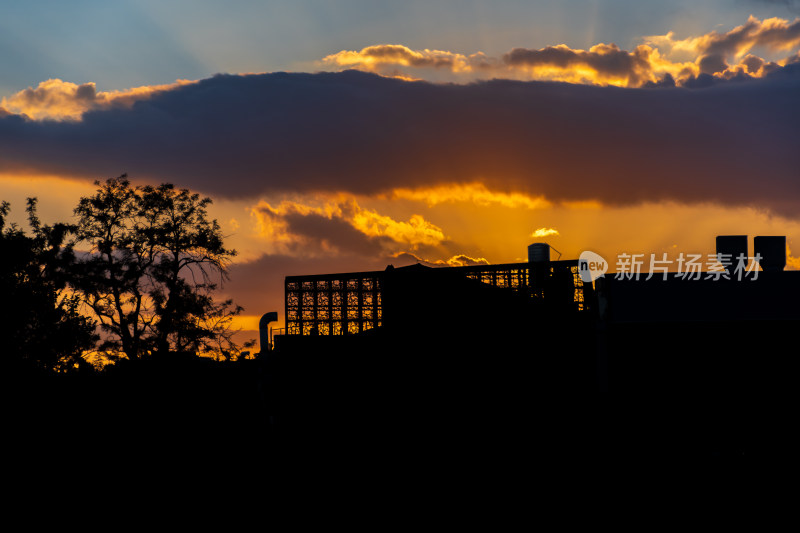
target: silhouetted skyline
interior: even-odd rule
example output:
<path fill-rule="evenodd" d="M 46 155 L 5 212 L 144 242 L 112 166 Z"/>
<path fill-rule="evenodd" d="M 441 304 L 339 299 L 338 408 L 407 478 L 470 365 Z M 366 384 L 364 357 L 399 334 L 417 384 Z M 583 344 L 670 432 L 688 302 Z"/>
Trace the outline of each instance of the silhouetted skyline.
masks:
<path fill-rule="evenodd" d="M 91 0 L 36 16 L 21 5 L 3 14 L 0 50 L 9 61 L 0 86 L 0 198 L 20 207 L 30 195 L 38 198 L 41 217 L 47 222 L 68 221 L 77 198 L 91 193 L 93 182 L 126 173 L 135 184 L 171 182 L 214 199 L 208 213 L 219 220 L 228 243 L 239 251 L 223 291 L 246 308 L 238 324 L 253 331 L 262 312 L 280 307 L 284 275 L 373 270 L 416 263 L 457 265 L 517 262 L 532 240 L 545 240 L 570 258 L 588 249 L 610 258 L 622 253 L 711 253 L 707 235 L 734 234 L 787 235 L 788 269 L 800 268 L 797 215 L 800 61 L 799 20 L 793 3 L 760 1 L 651 4 L 636 2 L 558 2 L 461 3 L 445 0 L 392 6 L 345 1 L 323 7 L 315 2 L 272 3 L 268 6 L 117 6 L 97 12 Z"/>

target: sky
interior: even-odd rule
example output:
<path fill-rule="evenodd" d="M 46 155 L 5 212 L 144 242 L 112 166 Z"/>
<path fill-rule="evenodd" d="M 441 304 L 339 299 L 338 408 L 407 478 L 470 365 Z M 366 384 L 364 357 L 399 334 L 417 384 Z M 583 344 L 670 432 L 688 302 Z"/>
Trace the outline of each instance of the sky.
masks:
<path fill-rule="evenodd" d="M 240 326 L 253 331 L 261 313 L 283 310 L 283 278 L 287 275 L 376 270 L 407 264 L 453 265 L 523 261 L 530 242 L 549 242 L 556 257 L 568 259 L 590 249 L 613 261 L 620 253 L 668 254 L 713 253 L 715 235 L 741 234 L 754 235 L 787 235 L 790 268 L 800 268 L 800 7 L 796 0 L 728 0 L 651 2 L 626 0 L 501 1 L 433 0 L 384 3 L 358 0 L 61 2 L 7 1 L 0 5 L 0 196 L 22 222 L 25 197 L 36 196 L 44 222 L 69 220 L 79 198 L 94 193 L 93 182 L 125 173 L 137 184 L 170 182 L 213 198 L 211 209 L 238 255 L 222 292 L 246 308 Z"/>

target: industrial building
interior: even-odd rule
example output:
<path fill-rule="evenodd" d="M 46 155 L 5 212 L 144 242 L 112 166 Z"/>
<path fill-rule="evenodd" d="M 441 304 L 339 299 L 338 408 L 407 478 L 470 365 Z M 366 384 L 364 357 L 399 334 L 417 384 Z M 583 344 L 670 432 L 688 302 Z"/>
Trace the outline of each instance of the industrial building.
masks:
<path fill-rule="evenodd" d="M 703 276 L 693 280 L 673 271 L 646 279 L 609 274 L 590 283 L 581 280 L 579 260 L 550 260 L 547 244 L 532 244 L 527 263 L 434 268 L 418 265 L 374 271 L 286 277 L 285 282 L 286 331 L 275 337 L 274 349 L 269 355 L 276 413 L 300 410 L 340 422 L 349 415 L 359 421 L 413 418 L 415 427 L 447 427 L 472 428 L 477 417 L 505 435 L 522 420 L 537 418 L 546 432 L 560 431 L 556 446 L 576 446 L 576 427 L 564 428 L 564 420 L 628 436 L 634 427 L 653 435 L 671 427 L 670 445 L 680 442 L 692 450 L 741 450 L 751 445 L 746 429 L 786 415 L 786 403 L 779 398 L 795 391 L 798 367 L 795 345 L 800 324 L 800 271 L 786 271 L 785 237 L 756 237 L 750 254 L 747 236 L 718 236 L 717 254 L 760 256 L 757 278 L 737 279 L 728 267 L 723 276 Z"/>

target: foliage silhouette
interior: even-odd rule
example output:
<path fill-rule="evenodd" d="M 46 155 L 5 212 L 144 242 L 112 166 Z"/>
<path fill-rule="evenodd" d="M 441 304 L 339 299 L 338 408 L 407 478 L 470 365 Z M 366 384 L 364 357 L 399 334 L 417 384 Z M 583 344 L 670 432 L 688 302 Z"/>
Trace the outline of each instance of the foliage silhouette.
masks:
<path fill-rule="evenodd" d="M 96 183 L 99 188 L 94 196 L 82 198 L 74 211 L 78 218 L 77 233 L 79 241 L 89 245 L 90 251 L 77 261 L 72 282 L 107 334 L 101 349 L 124 352 L 128 359 L 137 360 L 150 354 L 176 352 L 187 353 L 210 352 L 222 358 L 237 358 L 241 348 L 233 341 L 232 319 L 243 310 L 230 300 L 216 301 L 211 295 L 228 276 L 227 267 L 237 252 L 225 247 L 218 222 L 207 219 L 207 207 L 212 201 L 169 184 L 133 187 L 125 175 Z"/>
<path fill-rule="evenodd" d="M 5 225 L 11 206 L 5 201 L 0 206 L 0 288 L 4 304 L 0 309 L 0 335 L 5 364 L 14 363 L 26 367 L 62 371 L 89 366 L 81 354 L 93 347 L 97 339 L 94 322 L 79 312 L 80 299 L 67 285 L 70 270 L 74 262 L 73 243 L 67 241 L 77 228 L 67 224 L 43 225 L 36 214 L 36 199 L 29 198 L 27 208 L 29 225 L 33 231 L 31 237 L 15 224 Z"/>

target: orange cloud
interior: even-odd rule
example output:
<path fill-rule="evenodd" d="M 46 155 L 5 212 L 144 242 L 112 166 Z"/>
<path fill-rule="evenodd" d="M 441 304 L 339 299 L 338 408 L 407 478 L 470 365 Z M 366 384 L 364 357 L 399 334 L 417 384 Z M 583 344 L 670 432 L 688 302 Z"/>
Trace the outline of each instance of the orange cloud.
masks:
<path fill-rule="evenodd" d="M 540 238 L 552 235 L 559 235 L 559 231 L 554 228 L 547 228 L 543 227 L 536 230 L 531 234 L 531 237 L 536 238 Z"/>
<path fill-rule="evenodd" d="M 800 257 L 796 257 L 792 255 L 792 252 L 787 242 L 787 247 L 786 268 L 789 270 L 800 270 Z"/>
<path fill-rule="evenodd" d="M 792 22 L 783 19 L 775 18 L 766 19 L 762 21 L 751 15 L 746 23 L 722 34 L 714 31 L 703 35 L 680 40 L 674 39 L 674 32 L 669 32 L 665 35 L 644 37 L 647 42 L 666 49 L 668 53 L 683 52 L 699 57 L 708 54 L 720 54 L 741 57 L 757 46 L 763 46 L 775 51 L 788 51 L 800 46 L 800 17 Z"/>
<path fill-rule="evenodd" d="M 381 44 L 366 47 L 359 51 L 350 51 L 344 50 L 327 56 L 321 61 L 325 64 L 370 71 L 378 71 L 382 65 L 396 65 L 423 68 L 440 68 L 456 72 L 470 72 L 492 68 L 495 60 L 489 58 L 480 52 L 470 55 L 466 55 L 445 51 L 424 49 L 417 51 L 402 45 L 386 44 Z"/>
<path fill-rule="evenodd" d="M 405 69 L 417 71 L 431 69 L 471 78 L 503 77 L 517 79 L 535 79 L 599 85 L 613 85 L 627 87 L 639 87 L 650 84 L 686 84 L 704 73 L 725 79 L 739 75 L 761 77 L 792 60 L 770 61 L 748 53 L 757 46 L 774 51 L 791 51 L 800 46 L 800 18 L 792 22 L 777 18 L 761 21 L 751 15 L 746 24 L 721 34 L 714 32 L 677 41 L 673 33 L 644 37 L 645 42 L 630 51 L 621 49 L 615 44 L 599 43 L 588 50 L 574 49 L 563 44 L 537 49 L 515 48 L 496 59 L 479 52 L 469 55 L 448 51 L 423 49 L 415 50 L 399 44 L 378 44 L 355 51 L 344 50 L 324 57 L 320 63 L 327 67 L 357 69 L 395 77 L 413 77 Z M 682 61 L 677 56 L 686 56 Z"/>
<path fill-rule="evenodd" d="M 95 83 L 91 82 L 78 85 L 58 79 L 50 79 L 41 83 L 35 88 L 29 87 L 9 97 L 0 99 L 0 117 L 5 109 L 6 113 L 23 114 L 34 120 L 80 120 L 83 114 L 89 111 L 117 106 L 130 107 L 134 102 L 148 98 L 155 93 L 166 91 L 195 82 L 187 80 L 178 80 L 172 84 L 138 87 L 120 91 L 97 92 Z"/>
<path fill-rule="evenodd" d="M 412 214 L 407 222 L 361 207 L 354 199 L 343 196 L 317 205 L 284 199 L 276 208 L 263 200 L 250 210 L 255 220 L 257 233 L 271 246 L 270 253 L 307 253 L 317 251 L 355 251 L 366 255 L 382 253 L 387 249 L 439 245 L 446 239 L 442 229 L 428 221 L 422 215 Z"/>
<path fill-rule="evenodd" d="M 551 205 L 543 196 L 536 197 L 516 192 L 506 193 L 489 190 L 484 184 L 476 182 L 468 184 L 456 184 L 433 187 L 411 189 L 407 188 L 398 188 L 393 190 L 390 195 L 391 198 L 402 199 L 425 202 L 430 207 L 441 203 L 458 202 L 469 202 L 479 205 L 488 205 L 495 204 L 513 208 L 541 209 Z"/>
<path fill-rule="evenodd" d="M 776 52 L 790 51 L 800 46 L 800 17 L 791 22 L 783 19 L 772 18 L 762 21 L 751 15 L 746 23 L 724 33 L 713 31 L 707 34 L 680 40 L 674 38 L 674 31 L 658 36 L 650 36 L 645 38 L 649 44 L 663 48 L 668 55 L 685 55 L 693 58 L 698 70 L 702 73 L 724 77 L 743 72 L 755 76 L 763 76 L 765 72 L 759 72 L 764 63 L 770 63 L 754 55 L 749 55 L 747 61 L 741 62 L 755 47 L 763 47 Z M 777 63 L 772 62 L 773 68 L 786 63 L 788 59 Z M 728 60 L 741 61 L 733 65 L 729 64 Z M 744 64 L 748 69 L 738 68 Z M 760 68 L 754 69 L 755 64 Z"/>
<path fill-rule="evenodd" d="M 456 267 L 465 266 L 486 265 L 491 263 L 485 258 L 475 258 L 462 254 L 455 255 L 447 259 L 441 259 L 433 260 L 425 259 L 411 252 L 399 252 L 392 255 L 393 258 L 419 263 L 423 263 L 434 266 L 443 266 Z"/>
<path fill-rule="evenodd" d="M 503 56 L 504 63 L 513 68 L 529 71 L 533 78 L 563 81 L 638 87 L 647 82 L 657 82 L 660 74 L 666 72 L 664 61 L 660 57 L 658 51 L 646 45 L 637 46 L 632 53 L 621 49 L 616 45 L 601 43 L 591 47 L 588 51 L 570 48 L 565 45 L 552 46 L 537 50 L 515 48 Z"/>
<path fill-rule="evenodd" d="M 366 209 L 359 209 L 352 218 L 352 225 L 367 236 L 386 236 L 396 242 L 417 245 L 421 244 L 430 245 L 437 245 L 445 239 L 441 229 L 427 221 L 420 215 L 415 214 L 411 216 L 408 222 L 398 221 L 391 218 Z"/>

